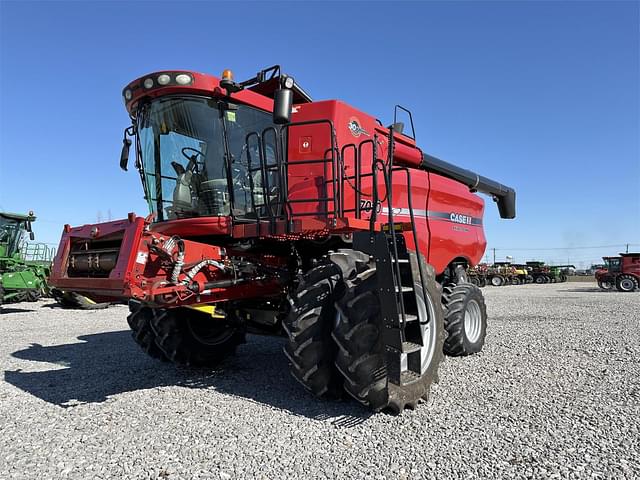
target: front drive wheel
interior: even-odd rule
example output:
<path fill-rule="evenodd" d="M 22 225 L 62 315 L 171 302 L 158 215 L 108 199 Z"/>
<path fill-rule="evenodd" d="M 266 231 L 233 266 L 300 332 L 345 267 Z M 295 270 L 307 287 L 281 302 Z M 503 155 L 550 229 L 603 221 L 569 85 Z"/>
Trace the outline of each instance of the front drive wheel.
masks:
<path fill-rule="evenodd" d="M 342 290 L 342 271 L 336 264 L 326 259 L 324 263 L 309 270 L 301 279 L 295 291 L 289 294 L 290 312 L 283 324 L 288 340 L 283 350 L 290 363 L 290 372 L 299 383 L 316 396 L 337 397 L 342 394 L 342 379 L 334 364 L 337 349 L 331 337 L 336 315 L 334 303 Z"/>
<path fill-rule="evenodd" d="M 421 398 L 427 399 L 432 384 L 437 381 L 437 372 L 443 357 L 444 330 L 443 325 L 443 311 L 433 269 L 424 263 L 425 282 L 424 288 L 417 282 L 414 287 L 418 315 L 405 326 L 405 335 L 412 333 L 411 341 L 406 341 L 408 353 L 385 347 L 383 340 L 384 321 L 381 317 L 375 261 L 371 261 L 351 272 L 343 272 L 347 291 L 337 304 L 339 316 L 333 335 L 338 347 L 336 366 L 345 379 L 344 390 L 362 404 L 375 411 L 386 409 L 398 414 L 405 408 L 414 408 Z M 400 364 L 400 382 L 395 384 L 389 374 L 388 359 Z M 415 265 L 415 256 L 411 253 Z"/>
<path fill-rule="evenodd" d="M 183 307 L 169 309 L 159 308 L 153 309 L 153 316 L 150 321 L 153 330 L 156 336 L 155 343 L 167 358 L 173 362 L 180 365 L 199 367 L 215 367 L 225 358 L 234 353 L 236 348 L 240 343 L 244 343 L 245 332 L 233 312 L 226 312 L 223 318 L 214 318 L 211 314 Z"/>
<path fill-rule="evenodd" d="M 612 289 L 613 287 L 612 283 L 610 281 L 606 280 L 598 280 L 598 286 L 602 289 L 608 291 Z"/>
<path fill-rule="evenodd" d="M 484 344 L 487 326 L 487 316 L 485 302 L 481 290 L 475 286 L 467 284 L 461 284 L 454 287 L 444 300 L 446 311 L 444 323 L 448 336 L 444 343 L 444 351 L 447 356 L 465 356 L 480 352 Z"/>
<path fill-rule="evenodd" d="M 632 292 L 638 288 L 638 280 L 631 275 L 623 274 L 618 276 L 616 280 L 616 287 L 618 291 L 623 292 Z"/>
<path fill-rule="evenodd" d="M 153 311 L 150 307 L 145 307 L 142 303 L 134 300 L 129 300 L 129 307 L 130 313 L 126 319 L 132 331 L 132 336 L 134 340 L 142 349 L 146 353 L 153 358 L 164 361 L 168 360 L 162 351 L 155 343 L 156 336 L 151 326 L 151 320 L 153 317 Z"/>

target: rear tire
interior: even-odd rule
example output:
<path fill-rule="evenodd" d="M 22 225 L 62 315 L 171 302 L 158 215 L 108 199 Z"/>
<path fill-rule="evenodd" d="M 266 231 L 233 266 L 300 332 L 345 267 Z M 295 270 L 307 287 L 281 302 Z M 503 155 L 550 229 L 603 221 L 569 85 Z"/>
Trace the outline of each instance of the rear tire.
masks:
<path fill-rule="evenodd" d="M 545 277 L 541 275 L 535 277 L 535 283 L 538 284 L 542 284 L 546 283 L 545 281 Z"/>
<path fill-rule="evenodd" d="M 418 306 L 423 349 L 420 351 L 423 367 L 420 373 L 401 385 L 394 384 L 389 379 L 387 367 L 387 355 L 393 355 L 394 349 L 387 350 L 383 342 L 382 334 L 384 327 L 380 312 L 380 302 L 376 277 L 375 261 L 370 261 L 366 264 L 359 263 L 357 270 L 342 273 L 348 289 L 337 305 L 339 315 L 333 336 L 339 348 L 336 360 L 336 366 L 345 379 L 344 390 L 360 403 L 375 411 L 389 409 L 394 413 L 400 413 L 405 408 L 414 408 L 421 398 L 427 399 L 432 384 L 437 381 L 437 372 L 443 357 L 443 311 L 434 273 L 433 268 L 423 263 L 426 284 L 423 289 L 429 305 L 425 305 L 422 288 L 417 282 L 414 287 Z"/>
<path fill-rule="evenodd" d="M 520 279 L 517 277 L 513 277 L 511 280 L 511 284 L 514 285 L 520 285 L 521 283 Z"/>
<path fill-rule="evenodd" d="M 492 276 L 490 280 L 491 285 L 497 287 L 501 286 L 504 284 L 504 280 L 501 276 L 497 275 L 493 276 Z"/>
<path fill-rule="evenodd" d="M 626 274 L 621 274 L 616 279 L 616 289 L 621 292 L 632 292 L 638 288 L 638 280 L 634 276 Z"/>
<path fill-rule="evenodd" d="M 150 321 L 156 337 L 156 344 L 168 359 L 179 365 L 198 367 L 215 367 L 225 358 L 234 353 L 237 346 L 244 341 L 244 328 L 240 326 L 236 320 L 235 315 L 228 313 L 224 319 L 217 319 L 206 313 L 184 307 L 168 309 L 153 309 L 153 316 Z"/>
<path fill-rule="evenodd" d="M 331 336 L 336 316 L 335 302 L 344 290 L 341 269 L 335 264 L 328 261 L 311 269 L 303 276 L 296 290 L 289 295 L 290 312 L 283 325 L 288 337 L 288 341 L 284 348 L 284 352 L 290 362 L 290 371 L 293 377 L 308 390 L 316 396 L 337 397 L 342 393 L 342 379 L 334 364 L 337 348 Z"/>
<path fill-rule="evenodd" d="M 451 293 L 445 295 L 443 300 L 446 310 L 444 325 L 448 335 L 444 343 L 444 353 L 449 356 L 465 356 L 480 352 L 484 344 L 487 326 L 487 319 L 486 306 L 482 293 L 478 287 L 468 284 L 461 284 L 453 287 Z"/>
<path fill-rule="evenodd" d="M 481 288 L 486 287 L 487 284 L 486 277 L 482 276 L 484 277 L 479 277 L 478 286 Z"/>
<path fill-rule="evenodd" d="M 151 326 L 151 320 L 153 317 L 153 309 L 144 306 L 139 301 L 129 300 L 129 309 L 131 313 L 127 316 L 127 321 L 132 331 L 132 336 L 134 340 L 142 349 L 146 353 L 153 358 L 165 361 L 169 361 L 160 348 L 155 343 L 156 336 Z"/>

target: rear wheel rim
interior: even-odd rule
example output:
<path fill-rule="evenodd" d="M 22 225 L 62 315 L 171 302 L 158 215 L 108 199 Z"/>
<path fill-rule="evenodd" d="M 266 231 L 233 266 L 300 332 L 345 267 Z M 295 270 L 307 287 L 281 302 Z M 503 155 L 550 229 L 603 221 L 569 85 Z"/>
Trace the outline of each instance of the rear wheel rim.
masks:
<path fill-rule="evenodd" d="M 468 302 L 465 310 L 464 325 L 466 335 L 469 342 L 476 343 L 480 337 L 482 328 L 482 317 L 480 308 L 477 302 L 473 299 Z"/>
<path fill-rule="evenodd" d="M 620 281 L 620 285 L 623 290 L 631 290 L 634 288 L 634 284 L 630 279 L 626 278 Z"/>

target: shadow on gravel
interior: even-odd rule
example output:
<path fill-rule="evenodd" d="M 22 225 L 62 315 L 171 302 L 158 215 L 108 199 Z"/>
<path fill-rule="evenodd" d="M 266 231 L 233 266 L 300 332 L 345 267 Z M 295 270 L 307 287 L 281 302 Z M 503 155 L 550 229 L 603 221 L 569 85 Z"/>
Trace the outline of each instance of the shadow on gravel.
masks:
<path fill-rule="evenodd" d="M 561 292 L 584 293 L 591 293 L 596 292 L 604 294 L 617 293 L 617 290 L 604 290 L 598 287 L 586 287 L 584 288 L 563 289 L 559 291 Z"/>
<path fill-rule="evenodd" d="M 24 313 L 33 312 L 35 311 L 31 309 L 17 308 L 11 308 L 3 307 L 0 311 L 0 315 L 7 314 L 20 313 Z"/>
<path fill-rule="evenodd" d="M 81 343 L 47 346 L 36 344 L 13 353 L 13 357 L 24 360 L 52 363 L 64 368 L 43 371 L 27 372 L 21 370 L 5 371 L 5 381 L 47 402 L 65 408 L 87 403 L 104 402 L 107 398 L 121 393 L 167 386 L 179 386 L 195 389 L 209 389 L 288 411 L 294 414 L 322 421 L 330 421 L 337 426 L 348 428 L 365 422 L 372 414 L 354 402 L 318 400 L 306 392 L 289 374 L 287 361 L 282 353 L 283 339 L 270 337 L 250 336 L 247 344 L 240 346 L 236 356 L 229 358 L 218 370 L 189 369 L 158 361 L 146 356 L 133 341 L 128 330 L 78 336 Z"/>

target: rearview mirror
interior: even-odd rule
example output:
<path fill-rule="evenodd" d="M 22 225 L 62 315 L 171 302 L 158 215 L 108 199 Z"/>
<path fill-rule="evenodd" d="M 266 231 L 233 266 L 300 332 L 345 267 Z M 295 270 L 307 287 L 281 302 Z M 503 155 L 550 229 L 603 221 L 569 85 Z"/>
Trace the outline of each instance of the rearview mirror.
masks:
<path fill-rule="evenodd" d="M 293 90 L 286 88 L 281 88 L 275 91 L 273 110 L 273 122 L 279 125 L 289 123 L 290 121 L 293 103 Z"/>
<path fill-rule="evenodd" d="M 129 154 L 129 150 L 132 143 L 131 140 L 125 137 L 123 140 L 123 145 L 121 153 L 120 162 L 120 168 L 125 171 L 127 171 Z"/>

